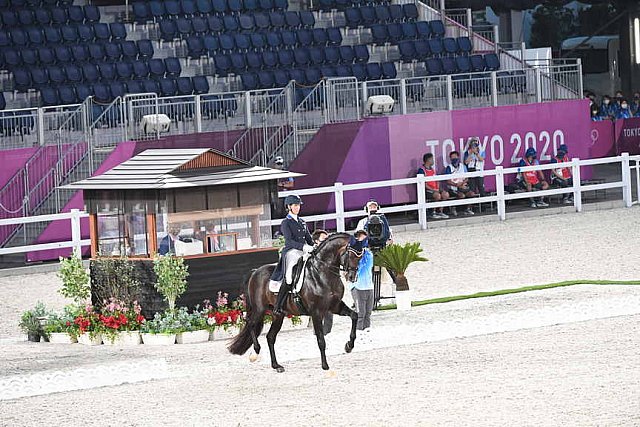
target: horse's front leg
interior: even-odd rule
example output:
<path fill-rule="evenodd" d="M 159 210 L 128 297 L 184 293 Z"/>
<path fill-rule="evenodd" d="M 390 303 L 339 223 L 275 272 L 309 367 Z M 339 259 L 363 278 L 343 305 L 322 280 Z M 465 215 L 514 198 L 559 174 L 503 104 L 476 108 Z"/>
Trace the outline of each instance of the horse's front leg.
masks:
<path fill-rule="evenodd" d="M 350 353 L 353 349 L 355 344 L 357 323 L 358 319 L 358 315 L 355 311 L 348 307 L 345 303 L 341 301 L 336 314 L 343 316 L 349 316 L 352 321 L 352 326 L 350 335 L 350 339 L 345 345 L 345 352 Z"/>
<path fill-rule="evenodd" d="M 312 315 L 312 319 L 315 333 L 317 340 L 318 346 L 320 350 L 321 356 L 322 370 L 328 370 L 329 368 L 326 357 L 325 348 L 326 350 L 326 344 L 324 336 L 323 325 L 323 316 L 321 316 L 317 313 Z"/>
<path fill-rule="evenodd" d="M 284 317 L 283 315 L 274 316 L 273 321 L 269 330 L 267 334 L 267 341 L 270 353 L 271 360 L 271 364 L 273 369 L 280 373 L 284 372 L 284 367 L 278 364 L 275 353 L 274 345 L 275 346 L 276 337 L 282 326 Z"/>

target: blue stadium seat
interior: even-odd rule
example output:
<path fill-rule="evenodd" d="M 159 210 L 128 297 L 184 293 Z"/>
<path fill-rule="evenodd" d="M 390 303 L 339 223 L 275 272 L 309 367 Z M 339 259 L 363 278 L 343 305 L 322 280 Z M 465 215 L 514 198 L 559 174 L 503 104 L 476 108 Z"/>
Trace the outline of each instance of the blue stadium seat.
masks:
<path fill-rule="evenodd" d="M 331 27 L 326 29 L 327 38 L 328 40 L 327 42 L 329 45 L 338 46 L 342 43 L 342 34 L 339 28 L 335 27 Z"/>
<path fill-rule="evenodd" d="M 431 29 L 432 34 L 436 37 L 444 37 L 445 33 L 445 27 L 442 21 L 440 20 L 433 20 L 428 22 Z"/>
<path fill-rule="evenodd" d="M 320 68 L 320 72 L 323 78 L 328 78 L 337 77 L 337 72 L 335 67 L 331 65 L 325 65 L 321 67 Z"/>
<path fill-rule="evenodd" d="M 308 65 L 310 61 L 309 54 L 309 50 L 306 48 L 297 48 L 293 50 L 294 54 L 294 57 L 296 65 L 300 67 L 303 67 Z"/>
<path fill-rule="evenodd" d="M 234 52 L 229 55 L 230 56 L 231 68 L 236 74 L 244 71 L 247 67 L 245 57 L 245 55 L 241 53 Z"/>
<path fill-rule="evenodd" d="M 397 71 L 394 63 L 392 62 L 385 62 L 381 64 L 382 74 L 382 78 L 387 79 L 395 79 L 397 76 Z"/>
<path fill-rule="evenodd" d="M 278 69 L 273 71 L 274 81 L 274 82 L 275 87 L 285 87 L 289 82 L 289 78 L 288 73 L 284 70 Z"/>
<path fill-rule="evenodd" d="M 429 44 L 427 40 L 415 40 L 414 45 L 416 53 L 418 59 L 425 60 L 431 55 L 431 50 L 430 52 Z"/>
<path fill-rule="evenodd" d="M 286 30 L 282 30 L 281 33 L 282 43 L 285 49 L 291 49 L 297 46 L 297 41 L 296 34 L 292 31 Z"/>
<path fill-rule="evenodd" d="M 127 35 L 126 28 L 123 23 L 119 22 L 114 22 L 109 24 L 110 31 L 112 40 L 125 40 Z"/>
<path fill-rule="evenodd" d="M 294 53 L 290 50 L 281 50 L 277 51 L 278 61 L 281 67 L 284 68 L 288 68 L 292 66 L 294 62 Z"/>
<path fill-rule="evenodd" d="M 148 61 L 150 76 L 151 77 L 156 79 L 164 77 L 166 72 L 166 68 L 165 64 L 163 60 L 158 58 L 153 58 Z"/>
<path fill-rule="evenodd" d="M 151 41 L 147 39 L 143 39 L 145 40 L 139 40 L 136 42 L 138 49 L 139 54 L 139 58 L 144 59 L 153 57 L 154 51 L 153 45 Z"/>
<path fill-rule="evenodd" d="M 305 72 L 299 69 L 292 69 L 290 70 L 289 71 L 289 76 L 290 80 L 294 80 L 296 83 L 301 84 L 305 84 L 306 80 Z"/>
<path fill-rule="evenodd" d="M 8 32 L 0 29 L 0 48 L 6 48 L 10 46 L 11 46 L 11 41 Z"/>
<path fill-rule="evenodd" d="M 213 15 L 209 15 L 206 19 L 207 19 L 207 22 L 209 29 L 212 33 L 216 33 L 216 34 L 221 32 L 224 31 L 224 23 L 221 17 Z"/>
<path fill-rule="evenodd" d="M 19 25 L 19 21 L 17 16 L 15 12 L 12 10 L 3 10 L 0 14 L 2 21 L 4 27 L 7 28 L 17 27 Z"/>
<path fill-rule="evenodd" d="M 35 10 L 35 19 L 38 25 L 45 26 L 50 24 L 52 19 L 50 11 L 46 9 L 39 8 Z"/>
<path fill-rule="evenodd" d="M 100 21 L 100 12 L 98 7 L 94 5 L 86 5 L 82 8 L 84 8 L 85 22 L 91 23 Z"/>
<path fill-rule="evenodd" d="M 149 6 L 146 2 L 134 2 L 132 5 L 133 9 L 134 21 L 140 24 L 145 24 L 151 20 L 152 18 Z"/>
<path fill-rule="evenodd" d="M 114 81 L 109 84 L 109 90 L 113 98 L 121 97 L 125 96 L 127 92 L 127 88 L 124 82 L 118 81 Z"/>
<path fill-rule="evenodd" d="M 166 19 L 163 19 L 159 24 L 160 38 L 165 41 L 170 42 L 176 38 L 177 34 L 177 27 L 174 21 Z"/>
<path fill-rule="evenodd" d="M 248 51 L 251 47 L 251 41 L 249 35 L 242 33 L 237 33 L 235 34 L 234 35 L 234 43 L 237 50 L 244 51 L 244 52 Z"/>
<path fill-rule="evenodd" d="M 68 21 L 68 13 L 66 8 L 59 7 L 55 7 L 51 9 L 52 22 L 53 25 L 63 25 L 67 23 Z"/>
<path fill-rule="evenodd" d="M 66 77 L 63 70 L 61 66 L 50 66 L 49 68 L 48 66 L 49 79 L 52 85 L 62 84 L 66 81 Z"/>
<path fill-rule="evenodd" d="M 243 3 L 244 9 L 248 12 L 254 12 L 258 10 L 259 8 L 258 1 L 256 0 L 244 0 Z"/>
<path fill-rule="evenodd" d="M 297 12 L 293 11 L 288 11 L 286 12 L 285 13 L 285 17 L 286 25 L 288 28 L 295 29 L 300 28 L 302 25 L 299 14 Z"/>
<path fill-rule="evenodd" d="M 105 42 L 110 40 L 111 39 L 111 35 L 110 30 L 108 24 L 99 22 L 93 24 L 94 33 L 95 35 L 96 41 L 101 41 Z"/>
<path fill-rule="evenodd" d="M 380 80 L 382 77 L 382 69 L 380 64 L 378 63 L 367 63 L 366 66 L 367 80 Z"/>
<path fill-rule="evenodd" d="M 304 10 L 299 12 L 300 22 L 301 20 L 301 25 L 305 28 L 313 28 L 315 25 L 315 18 L 312 12 L 308 10 Z"/>
<path fill-rule="evenodd" d="M 261 9 L 264 11 L 270 11 L 274 9 L 274 1 L 272 0 L 259 0 L 260 9 Z"/>
<path fill-rule="evenodd" d="M 116 66 L 112 63 L 105 62 L 103 63 L 97 64 L 100 77 L 102 82 L 110 82 L 116 79 L 117 76 L 116 71 Z M 51 69 L 50 74 L 51 76 Z"/>
<path fill-rule="evenodd" d="M 51 46 L 54 46 L 61 43 L 62 41 L 62 37 L 60 31 L 60 29 L 56 27 L 45 27 L 44 30 L 44 34 L 46 42 Z"/>
<path fill-rule="evenodd" d="M 32 86 L 31 75 L 29 71 L 21 68 L 13 70 L 13 74 L 14 86 L 15 90 L 19 92 L 27 92 Z"/>
<path fill-rule="evenodd" d="M 77 26 L 78 35 L 79 43 L 89 43 L 94 41 L 95 37 L 93 26 L 89 24 L 81 24 Z"/>
<path fill-rule="evenodd" d="M 214 58 L 215 70 L 216 75 L 222 77 L 226 77 L 231 69 L 231 62 L 228 54 L 217 54 L 212 58 Z"/>
<path fill-rule="evenodd" d="M 68 22 L 72 24 L 78 24 L 83 23 L 85 19 L 84 12 L 83 8 L 80 6 L 74 5 L 67 7 L 68 18 Z"/>
<path fill-rule="evenodd" d="M 484 59 L 482 55 L 472 55 L 469 57 L 471 64 L 471 70 L 474 72 L 480 72 L 485 71 L 486 67 L 485 59 Z"/>
<path fill-rule="evenodd" d="M 164 1 L 165 11 L 165 15 L 167 15 L 170 17 L 176 17 L 181 16 L 181 12 L 180 3 L 176 0 L 166 0 Z"/>
<path fill-rule="evenodd" d="M 343 65 L 337 65 L 335 68 L 337 78 L 338 77 L 350 77 L 351 75 L 351 70 L 350 66 L 342 64 Z"/>
<path fill-rule="evenodd" d="M 180 77 L 176 79 L 177 93 L 180 96 L 191 95 L 194 91 L 193 83 L 190 77 Z"/>
<path fill-rule="evenodd" d="M 266 44 L 266 40 L 263 34 L 257 33 L 251 33 L 250 36 L 251 44 L 254 50 L 259 51 L 260 51 L 264 48 Z"/>
<path fill-rule="evenodd" d="M 471 40 L 467 37 L 458 37 L 457 41 L 459 48 L 460 53 L 466 55 L 470 54 L 472 52 L 473 48 Z"/>
<path fill-rule="evenodd" d="M 414 3 L 408 3 L 410 4 L 405 4 L 402 6 L 405 19 L 405 20 L 412 21 L 416 21 L 419 17 L 418 9 Z"/>
<path fill-rule="evenodd" d="M 43 47 L 38 48 L 38 52 L 39 62 L 44 65 L 50 65 L 54 63 L 55 63 L 55 55 L 54 51 L 51 47 L 45 46 Z"/>
<path fill-rule="evenodd" d="M 326 45 L 328 41 L 328 37 L 325 29 L 323 28 L 315 28 L 312 30 L 313 40 L 315 45 L 324 46 Z"/>
<path fill-rule="evenodd" d="M 190 18 L 178 17 L 175 22 L 177 33 L 181 38 L 185 38 L 189 36 L 193 31 L 192 22 Z"/>
<path fill-rule="evenodd" d="M 244 73 L 240 76 L 243 89 L 246 91 L 256 90 L 258 86 L 258 81 L 257 76 L 255 73 L 251 72 L 249 73 Z"/>
<path fill-rule="evenodd" d="M 443 48 L 445 53 L 451 55 L 456 55 L 458 52 L 458 45 L 455 38 L 450 37 L 446 37 L 442 39 Z"/>
<path fill-rule="evenodd" d="M 305 71 L 305 79 L 307 84 L 310 85 L 314 85 L 318 83 L 322 78 L 322 74 L 319 68 L 307 68 Z"/>
<path fill-rule="evenodd" d="M 121 61 L 116 63 L 116 71 L 118 79 L 123 80 L 129 80 L 133 78 L 133 66 L 131 62 L 125 61 Z"/>
<path fill-rule="evenodd" d="M 135 42 L 131 40 L 125 40 L 120 42 L 122 54 L 123 59 L 128 60 L 133 60 L 137 59 L 138 55 L 138 48 Z"/>
<path fill-rule="evenodd" d="M 428 58 L 425 63 L 427 69 L 427 73 L 432 76 L 436 75 L 440 75 L 444 74 L 443 69 L 442 63 L 440 58 Z"/>
<path fill-rule="evenodd" d="M 359 8 L 349 8 L 345 10 L 346 27 L 351 28 L 359 28 L 362 24 L 362 19 Z"/>
<path fill-rule="evenodd" d="M 261 69 L 263 65 L 262 61 L 262 57 L 260 53 L 254 52 L 248 52 L 245 56 L 245 61 L 247 65 L 247 68 L 254 70 L 256 70 Z"/>
<path fill-rule="evenodd" d="M 23 63 L 25 67 L 32 67 L 38 64 L 37 50 L 33 49 L 22 49 L 21 51 L 21 55 L 22 63 Z"/>
<path fill-rule="evenodd" d="M 412 40 L 417 38 L 418 36 L 417 31 L 416 24 L 412 22 L 406 22 L 401 24 L 402 28 L 403 38 L 405 40 Z"/>
<path fill-rule="evenodd" d="M 213 11 L 213 6 L 211 1 L 207 0 L 197 0 L 196 5 L 198 11 L 201 15 L 205 16 L 209 14 Z"/>
<path fill-rule="evenodd" d="M 392 43 L 396 43 L 402 40 L 403 38 L 403 32 L 401 24 L 397 23 L 392 23 L 387 25 L 387 31 L 389 35 L 389 39 Z"/>
<path fill-rule="evenodd" d="M 367 45 L 355 45 L 354 48 L 355 61 L 358 62 L 368 62 L 369 58 L 369 54 L 368 50 Z"/>
<path fill-rule="evenodd" d="M 14 48 L 9 48 L 4 50 L 4 62 L 7 68 L 12 69 L 22 65 L 22 61 L 19 50 L 13 49 Z"/>
<path fill-rule="evenodd" d="M 387 26 L 383 24 L 376 24 L 371 27 L 371 31 L 373 43 L 377 45 L 383 45 L 387 43 L 389 39 L 389 35 L 387 30 Z"/>
<path fill-rule="evenodd" d="M 262 70 L 257 73 L 258 82 L 258 86 L 261 88 L 266 89 L 273 88 L 275 84 L 275 79 L 272 71 L 266 70 Z"/>
<path fill-rule="evenodd" d="M 429 48 L 432 55 L 438 56 L 442 55 L 444 49 L 443 47 L 442 40 L 438 38 L 434 38 L 436 39 L 430 39 L 429 42 Z"/>
<path fill-rule="evenodd" d="M 72 61 L 72 55 L 70 50 L 67 46 L 59 45 L 55 46 L 54 50 L 56 57 L 56 61 L 58 64 L 62 64 L 67 63 Z"/>
<path fill-rule="evenodd" d="M 119 43 L 115 42 L 108 42 L 104 44 L 106 60 L 109 61 L 119 61 L 122 55 L 121 47 Z"/>
<path fill-rule="evenodd" d="M 136 79 L 143 79 L 148 77 L 149 75 L 149 69 L 148 65 L 145 61 L 141 60 L 135 60 L 131 62 L 133 71 L 133 77 Z"/>
<path fill-rule="evenodd" d="M 203 47 L 206 52 L 210 55 L 212 55 L 220 50 L 219 41 L 218 37 L 210 34 L 208 34 L 204 36 L 203 41 Z"/>
<path fill-rule="evenodd" d="M 375 11 L 376 19 L 378 23 L 386 23 L 391 21 L 391 16 L 390 16 L 388 7 L 384 5 L 380 5 L 375 7 Z"/>
<path fill-rule="evenodd" d="M 34 67 L 30 69 L 31 86 L 37 89 L 39 89 L 49 84 L 49 79 L 47 70 L 41 67 Z"/>
<path fill-rule="evenodd" d="M 339 49 L 341 60 L 341 62 L 346 63 L 351 63 L 353 62 L 355 58 L 355 54 L 354 49 L 352 46 L 344 45 L 346 46 L 340 46 Z"/>
<path fill-rule="evenodd" d="M 338 64 L 341 60 L 339 47 L 335 46 L 328 46 L 324 48 L 325 61 L 329 64 Z"/>
<path fill-rule="evenodd" d="M 229 34 L 220 34 L 218 38 L 219 46 L 222 51 L 229 52 L 235 49 L 235 42 L 233 37 Z"/>
<path fill-rule="evenodd" d="M 392 4 L 388 6 L 389 11 L 390 19 L 393 22 L 401 23 L 401 22 L 405 21 L 405 18 L 403 10 L 402 5 L 394 4 Z"/>
<path fill-rule="evenodd" d="M 165 6 L 165 2 L 156 0 L 154 1 L 149 2 L 149 8 L 151 16 L 157 21 L 165 15 L 166 11 Z"/>
<path fill-rule="evenodd" d="M 227 13 L 227 6 L 225 1 L 223 0 L 213 0 L 213 9 L 216 14 L 223 15 L 226 11 Z"/>
<path fill-rule="evenodd" d="M 28 27 L 29 26 L 34 25 L 35 19 L 34 15 L 32 11 L 27 9 L 22 9 L 18 11 L 18 19 L 20 26 L 24 27 Z"/>
<path fill-rule="evenodd" d="M 157 80 L 152 79 L 142 80 L 143 89 L 144 93 L 159 93 L 159 85 L 157 81 Z"/>
<path fill-rule="evenodd" d="M 187 46 L 188 56 L 193 59 L 198 59 L 204 55 L 204 47 L 203 42 L 201 37 L 197 36 L 192 36 L 186 39 L 186 43 L 187 41 Z"/>
<path fill-rule="evenodd" d="M 58 92 L 60 101 L 62 105 L 77 104 L 78 100 L 75 89 L 71 86 L 62 86 L 58 88 Z"/>
<path fill-rule="evenodd" d="M 100 77 L 98 69 L 96 65 L 92 63 L 86 63 L 82 65 L 83 80 L 87 83 L 94 83 L 99 81 Z"/>
<path fill-rule="evenodd" d="M 417 58 L 416 50 L 413 41 L 406 40 L 408 41 L 403 41 L 398 44 L 399 51 L 401 60 L 405 62 L 410 62 Z"/>
<path fill-rule="evenodd" d="M 270 12 L 269 15 L 269 19 L 272 28 L 278 30 L 284 28 L 286 25 L 286 21 L 284 13 L 279 11 L 274 11 L 276 12 Z"/>
<path fill-rule="evenodd" d="M 194 91 L 194 94 L 199 95 L 208 93 L 210 88 L 209 89 L 209 84 L 207 79 L 206 76 L 193 76 L 192 79 Z"/>
<path fill-rule="evenodd" d="M 312 47 L 310 48 L 309 49 L 309 53 L 310 63 L 313 65 L 317 66 L 322 65 L 325 61 L 324 47 Z"/>
<path fill-rule="evenodd" d="M 61 105 L 59 98 L 57 89 L 53 87 L 45 87 L 40 90 L 41 103 L 43 107 Z"/>
<path fill-rule="evenodd" d="M 105 51 L 103 45 L 99 43 L 92 43 L 88 45 L 89 55 L 89 59 L 94 62 L 98 63 L 104 61 L 105 57 Z"/>
<path fill-rule="evenodd" d="M 256 28 L 260 30 L 268 30 L 271 26 L 270 20 L 268 15 L 264 13 L 255 13 L 254 16 L 254 20 Z"/>
<path fill-rule="evenodd" d="M 279 49 L 282 44 L 282 40 L 279 32 L 270 32 L 266 34 L 266 38 L 267 46 L 272 49 Z"/>
<path fill-rule="evenodd" d="M 84 102 L 88 97 L 92 96 L 93 92 L 92 87 L 86 84 L 75 85 L 77 97 L 79 102 Z"/>
<path fill-rule="evenodd" d="M 226 32 L 234 32 L 238 30 L 239 28 L 238 22 L 235 16 L 230 15 L 226 15 L 224 16 L 223 17 L 223 21 L 224 27 Z"/>
<path fill-rule="evenodd" d="M 249 14 L 241 14 L 238 19 L 239 27 L 241 30 L 246 31 L 251 31 L 254 29 L 255 25 L 253 15 Z"/>
<path fill-rule="evenodd" d="M 195 15 L 197 12 L 197 8 L 196 3 L 192 0 L 181 0 L 181 10 L 183 15 L 191 17 Z"/>
<path fill-rule="evenodd" d="M 99 103 L 106 104 L 110 102 L 112 98 L 108 85 L 104 83 L 98 83 L 93 85 L 94 95 L 94 100 Z"/>
<path fill-rule="evenodd" d="M 63 67 L 63 71 L 66 77 L 66 81 L 70 83 L 75 84 L 79 83 L 83 81 L 83 76 L 82 71 L 80 67 L 74 64 L 65 64 Z"/>
<path fill-rule="evenodd" d="M 177 92 L 177 85 L 175 79 L 171 78 L 159 79 L 160 93 L 161 97 L 167 97 L 176 96 Z"/>
<path fill-rule="evenodd" d="M 484 55 L 484 59 L 486 64 L 486 70 L 489 71 L 496 71 L 500 69 L 500 62 L 498 56 L 494 53 L 489 53 Z"/>
<path fill-rule="evenodd" d="M 444 57 L 440 60 L 442 60 L 442 64 L 443 70 L 445 74 L 454 74 L 458 72 L 458 71 L 455 59 L 451 57 Z"/>
<path fill-rule="evenodd" d="M 471 72 L 471 64 L 468 56 L 456 56 L 455 59 L 457 68 L 459 72 L 463 73 L 467 73 Z"/>
<path fill-rule="evenodd" d="M 28 38 L 26 33 L 23 29 L 19 28 L 12 28 L 9 32 L 13 47 L 18 48 L 26 47 L 29 43 Z"/>
<path fill-rule="evenodd" d="M 227 6 L 228 10 L 232 13 L 237 14 L 243 10 L 243 6 L 240 0 L 227 0 Z"/>
<path fill-rule="evenodd" d="M 428 22 L 424 21 L 420 21 L 416 23 L 416 28 L 418 36 L 418 38 L 423 39 L 430 39 L 432 35 L 432 33 L 431 28 Z"/>
<path fill-rule="evenodd" d="M 181 67 L 179 59 L 175 57 L 164 58 L 164 60 L 166 68 L 166 73 L 167 77 L 176 77 L 180 76 L 181 72 Z"/>
<path fill-rule="evenodd" d="M 277 54 L 275 52 L 269 51 L 263 51 L 262 54 L 262 62 L 265 68 L 274 68 L 277 66 L 278 62 Z"/>
<path fill-rule="evenodd" d="M 77 26 L 75 25 L 64 25 L 60 28 L 63 42 L 69 44 L 74 44 L 78 43 L 79 38 Z"/>
<path fill-rule="evenodd" d="M 353 76 L 357 78 L 357 80 L 362 81 L 366 80 L 367 76 L 366 68 L 365 64 L 361 63 L 356 63 L 351 65 L 351 72 Z"/>
<path fill-rule="evenodd" d="M 288 8 L 288 0 L 274 0 L 274 9 L 278 11 L 286 11 Z"/>
<path fill-rule="evenodd" d="M 376 22 L 378 20 L 377 19 L 374 8 L 370 6 L 364 6 L 360 8 L 360 12 L 362 20 L 363 25 L 365 26 L 369 26 Z"/>
<path fill-rule="evenodd" d="M 337 6 L 334 1 L 335 0 L 319 0 L 318 3 L 318 9 L 325 11 L 329 11 L 333 10 L 337 8 Z"/>
<path fill-rule="evenodd" d="M 298 42 L 300 46 L 307 47 L 313 45 L 313 34 L 311 30 L 304 28 L 306 29 L 303 29 L 297 30 L 296 34 L 297 36 Z"/>

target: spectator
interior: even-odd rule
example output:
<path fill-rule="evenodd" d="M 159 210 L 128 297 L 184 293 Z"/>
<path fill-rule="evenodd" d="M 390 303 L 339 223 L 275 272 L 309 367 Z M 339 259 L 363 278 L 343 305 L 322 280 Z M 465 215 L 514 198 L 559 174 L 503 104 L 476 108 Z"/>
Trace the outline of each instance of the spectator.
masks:
<path fill-rule="evenodd" d="M 640 92 L 635 92 L 633 96 L 633 100 L 631 103 L 630 109 L 633 116 L 636 117 L 640 116 Z"/>
<path fill-rule="evenodd" d="M 467 178 L 461 178 L 457 176 L 466 172 L 467 171 L 465 165 L 460 162 L 459 153 L 456 151 L 452 151 L 449 155 L 450 163 L 445 170 L 445 174 L 453 175 L 447 182 L 449 187 L 448 190 L 451 196 L 460 199 L 462 199 L 475 196 L 475 194 L 469 187 Z M 474 215 L 474 213 L 469 205 L 464 212 L 468 215 Z M 457 211 L 455 207 L 451 207 L 450 212 L 453 216 L 457 216 Z"/>
<path fill-rule="evenodd" d="M 446 191 L 440 191 L 439 185 L 438 181 L 425 182 L 426 197 L 428 201 L 445 201 L 449 199 L 449 193 Z M 434 164 L 434 157 L 432 153 L 427 153 L 423 155 L 423 165 L 418 169 L 417 174 L 421 174 L 427 176 L 427 177 L 436 175 Z M 433 211 L 429 218 L 438 219 L 445 219 L 450 217 L 444 213 L 442 207 L 433 210 Z"/>
<path fill-rule="evenodd" d="M 624 99 L 623 98 L 620 102 L 620 106 L 616 114 L 616 119 L 624 119 L 631 118 L 632 114 L 629 108 L 628 100 Z"/>
<path fill-rule="evenodd" d="M 175 242 L 179 240 L 178 236 L 180 232 L 180 229 L 174 226 L 169 226 L 167 235 L 160 241 L 158 248 L 158 253 L 161 255 L 174 254 L 176 253 L 175 248 Z"/>
<path fill-rule="evenodd" d="M 484 151 L 480 151 L 480 140 L 476 137 L 471 137 L 463 158 L 463 161 L 468 172 L 482 171 L 484 169 L 485 153 Z M 485 196 L 484 183 L 483 177 L 476 177 L 474 178 L 469 178 L 469 188 L 476 194 L 480 194 L 480 196 Z"/>
<path fill-rule="evenodd" d="M 551 184 L 561 188 L 565 188 L 573 186 L 571 167 L 565 167 L 560 167 L 551 171 Z M 564 143 L 558 147 L 556 156 L 551 161 L 551 163 L 569 163 L 570 161 L 568 154 L 568 148 Z M 572 193 L 565 193 L 562 197 L 563 203 L 568 204 L 573 203 L 573 197 Z"/>
<path fill-rule="evenodd" d="M 614 101 L 612 102 L 614 113 L 616 116 L 621 107 L 622 102 L 625 98 L 622 92 L 623 91 L 616 91 L 614 99 Z"/>
<path fill-rule="evenodd" d="M 603 98 L 600 108 L 600 116 L 602 116 L 606 118 L 611 118 L 615 117 L 615 114 L 613 106 L 611 102 L 611 99 L 609 95 L 605 95 Z"/>
<path fill-rule="evenodd" d="M 312 238 L 316 247 L 325 240 L 329 236 L 328 232 L 322 229 L 316 229 L 312 234 Z M 324 336 L 330 333 L 332 329 L 333 319 L 333 312 L 328 311 L 322 322 Z"/>
<path fill-rule="evenodd" d="M 355 307 L 358 314 L 357 329 L 362 331 L 371 327 L 371 315 L 374 303 L 374 290 L 372 272 L 373 274 L 373 255 L 367 246 L 367 233 L 363 230 L 357 230 L 351 244 L 351 248 L 362 254 L 358 267 L 357 282 L 350 284 Z"/>
<path fill-rule="evenodd" d="M 602 121 L 606 119 L 607 117 L 602 116 L 599 109 L 597 105 L 593 104 L 592 104 L 590 108 L 591 114 L 591 120 L 594 121 Z"/>
<path fill-rule="evenodd" d="M 545 190 L 549 188 L 548 184 L 545 180 L 542 171 L 538 170 L 539 171 L 529 171 L 520 173 L 520 179 L 523 187 L 529 192 L 536 190 Z M 527 149 L 524 158 L 520 161 L 519 166 L 523 167 L 539 165 L 536 151 L 533 147 Z M 543 207 L 548 207 L 549 205 L 540 197 L 537 202 L 534 197 L 530 199 L 530 205 L 532 208 Z"/>

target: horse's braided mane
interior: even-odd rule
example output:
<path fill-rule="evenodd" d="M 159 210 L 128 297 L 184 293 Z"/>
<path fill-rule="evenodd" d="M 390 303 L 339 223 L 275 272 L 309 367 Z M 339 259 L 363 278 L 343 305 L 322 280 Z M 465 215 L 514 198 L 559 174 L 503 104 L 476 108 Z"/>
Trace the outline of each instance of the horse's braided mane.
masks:
<path fill-rule="evenodd" d="M 316 253 L 320 252 L 326 244 L 327 244 L 331 241 L 335 240 L 339 238 L 346 238 L 350 239 L 351 235 L 347 233 L 341 233 L 333 233 L 331 234 L 322 242 L 320 244 L 316 249 Z"/>

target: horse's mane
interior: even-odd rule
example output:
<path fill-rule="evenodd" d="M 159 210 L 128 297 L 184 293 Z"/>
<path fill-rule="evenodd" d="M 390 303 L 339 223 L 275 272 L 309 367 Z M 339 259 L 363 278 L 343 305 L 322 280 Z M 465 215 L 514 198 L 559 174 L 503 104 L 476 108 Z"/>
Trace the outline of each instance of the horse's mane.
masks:
<path fill-rule="evenodd" d="M 323 250 L 324 246 L 328 245 L 330 241 L 336 240 L 342 238 L 351 239 L 351 234 L 339 232 L 341 233 L 334 233 L 330 234 L 323 242 L 321 242 L 314 252 L 318 253 L 322 250 Z"/>

